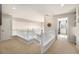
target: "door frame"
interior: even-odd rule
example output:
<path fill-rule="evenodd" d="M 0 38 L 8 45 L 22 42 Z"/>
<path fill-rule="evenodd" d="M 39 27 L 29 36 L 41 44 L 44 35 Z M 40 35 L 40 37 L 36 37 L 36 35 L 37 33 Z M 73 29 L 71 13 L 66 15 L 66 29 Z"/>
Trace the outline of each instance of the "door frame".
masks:
<path fill-rule="evenodd" d="M 61 16 L 62 17 L 57 17 L 57 40 L 58 38 L 58 34 L 59 36 L 58 31 L 59 27 L 59 23 L 58 19 L 61 18 L 67 18 L 67 40 L 68 38 L 68 26 L 69 20 L 68 22 L 68 17 L 66 15 L 65 17 Z"/>

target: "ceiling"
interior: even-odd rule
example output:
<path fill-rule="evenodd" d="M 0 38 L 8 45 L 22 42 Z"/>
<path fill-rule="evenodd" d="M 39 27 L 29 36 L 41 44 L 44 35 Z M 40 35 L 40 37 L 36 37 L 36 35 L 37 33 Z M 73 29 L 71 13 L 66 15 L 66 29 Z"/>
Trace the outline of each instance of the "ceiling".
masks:
<path fill-rule="evenodd" d="M 47 15 L 52 15 L 50 16 L 55 15 L 71 12 L 73 12 L 78 5 L 76 4 L 66 4 L 63 6 L 60 5 L 62 4 L 14 4 L 16 5 L 12 4 L 10 5 L 2 5 L 3 9 L 2 7 L 3 11 L 3 13 L 6 13 L 12 15 L 14 17 L 22 18 L 35 21 L 43 22 L 44 20 L 44 16 Z"/>

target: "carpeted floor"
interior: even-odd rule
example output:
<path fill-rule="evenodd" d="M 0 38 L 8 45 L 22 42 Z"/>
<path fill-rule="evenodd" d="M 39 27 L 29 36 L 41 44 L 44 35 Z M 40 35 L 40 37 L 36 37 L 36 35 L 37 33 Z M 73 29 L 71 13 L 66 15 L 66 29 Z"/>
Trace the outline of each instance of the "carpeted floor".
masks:
<path fill-rule="evenodd" d="M 51 46 L 47 51 L 46 53 L 50 54 L 54 53 L 52 54 L 75 54 L 79 53 L 75 46 L 76 45 L 74 45 L 67 41 L 69 40 L 63 38 L 61 39 L 56 40 L 56 42 L 52 45 Z"/>
<path fill-rule="evenodd" d="M 0 42 L 0 53 L 13 53 L 11 54 L 15 53 L 13 54 L 17 53 L 15 54 L 22 53 L 29 53 L 27 54 L 32 53 L 30 54 L 34 53 L 37 54 L 35 53 L 40 53 L 41 51 L 40 44 L 35 40 L 34 40 L 30 42 L 28 42 L 17 36 L 13 36 L 15 37 L 12 37 L 12 39 L 6 40 L 2 42 Z"/>
<path fill-rule="evenodd" d="M 41 46 L 38 41 L 34 40 L 29 42 L 25 40 L 24 39 L 17 36 L 13 36 L 15 37 L 12 37 L 12 39 L 7 40 L 0 42 L 0 53 L 9 53 L 14 54 L 12 53 L 16 54 L 20 53 L 19 54 L 25 53 L 30 54 L 30 53 L 32 54 L 36 54 L 41 53 Z M 48 50 L 45 52 L 48 54 L 75 54 L 79 53 L 75 46 L 76 45 L 74 45 L 69 42 L 67 42 L 69 41 L 63 38 L 60 39 L 56 40 L 54 44 L 52 44 Z"/>

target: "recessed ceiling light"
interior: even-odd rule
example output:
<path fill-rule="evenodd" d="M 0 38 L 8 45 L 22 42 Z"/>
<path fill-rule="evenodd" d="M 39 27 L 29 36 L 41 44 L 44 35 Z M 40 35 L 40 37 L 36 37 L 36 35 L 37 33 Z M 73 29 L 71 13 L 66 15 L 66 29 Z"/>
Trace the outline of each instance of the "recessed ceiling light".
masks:
<path fill-rule="evenodd" d="M 60 4 L 61 7 L 65 6 L 63 5 L 65 4 Z"/>

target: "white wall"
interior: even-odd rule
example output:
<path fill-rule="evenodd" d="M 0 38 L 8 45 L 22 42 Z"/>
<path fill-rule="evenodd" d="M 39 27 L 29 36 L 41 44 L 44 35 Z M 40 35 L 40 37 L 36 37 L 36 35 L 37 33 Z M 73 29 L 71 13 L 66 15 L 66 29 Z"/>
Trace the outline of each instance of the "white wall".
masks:
<path fill-rule="evenodd" d="M 25 30 L 30 29 L 28 30 L 37 29 L 41 29 L 41 23 L 28 22 L 25 22 L 13 20 L 12 22 L 13 26 L 12 28 L 15 30 Z"/>
<path fill-rule="evenodd" d="M 43 44 L 48 44 L 51 40 L 55 39 L 56 33 L 56 23 L 57 21 L 52 17 L 54 16 L 47 15 L 49 16 L 45 16 L 44 25 L 44 31 L 45 39 L 43 39 Z M 48 27 L 47 24 L 50 23 L 51 25 L 51 27 Z"/>
<path fill-rule="evenodd" d="M 30 21 L 22 19 L 20 21 L 20 17 L 17 21 L 17 17 L 16 19 L 14 18 L 13 17 L 12 24 L 12 30 L 19 30 L 23 31 L 32 30 L 30 31 L 35 30 L 37 30 L 36 33 L 38 32 L 40 34 L 42 32 L 40 32 L 42 28 L 41 22 L 38 22 Z"/>
<path fill-rule="evenodd" d="M 74 32 L 75 30 L 76 40 L 76 46 L 78 49 L 79 51 L 79 7 L 77 7 L 76 10 L 76 26 Z"/>
<path fill-rule="evenodd" d="M 72 43 L 75 43 L 76 42 L 76 38 L 73 32 L 74 32 L 73 29 L 74 28 L 76 24 L 75 25 L 76 18 L 76 14 L 71 14 L 69 17 L 69 28 L 68 26 L 69 30 L 69 38 Z"/>
<path fill-rule="evenodd" d="M 12 15 L 14 17 L 21 18 L 28 19 L 33 21 L 44 22 L 44 18 L 43 14 L 40 13 L 42 12 L 37 11 L 36 8 L 35 8 L 31 5 L 26 4 L 28 5 L 24 4 L 11 4 L 13 5 L 9 4 L 3 4 L 2 7 L 4 13 Z M 14 8 L 16 9 L 11 9 Z"/>
<path fill-rule="evenodd" d="M 44 35 L 43 33 L 41 40 L 42 38 L 42 42 L 41 43 L 43 47 L 42 46 L 42 51 L 41 52 L 43 53 L 47 51 L 47 50 L 51 45 L 52 44 L 55 42 L 56 38 L 56 26 L 57 22 L 56 24 L 57 21 L 52 17 L 54 16 L 47 15 L 49 16 L 45 16 L 44 23 Z M 48 27 L 47 24 L 50 23 L 51 25 L 51 27 Z"/>
<path fill-rule="evenodd" d="M 55 17 L 55 20 L 59 20 L 57 19 L 60 18 L 68 17 L 68 30 L 67 28 L 68 32 L 68 38 L 70 42 L 75 42 L 73 41 L 77 38 L 74 37 L 73 28 L 74 26 L 75 28 L 75 24 L 76 16 L 75 12 L 71 12 L 69 13 L 58 15 L 53 16 Z"/>
<path fill-rule="evenodd" d="M 50 30 L 54 31 L 56 28 L 56 20 L 54 20 L 53 16 L 45 16 L 45 21 L 44 19 L 45 24 L 44 22 L 45 26 L 44 24 L 45 28 L 44 26 L 45 32 L 46 32 Z M 46 26 L 48 25 L 46 24 L 51 23 L 51 27 Z"/>
<path fill-rule="evenodd" d="M 11 20 L 12 22 L 12 17 L 11 16 L 6 14 L 2 14 L 2 20 L 1 33 L 1 40 L 6 40 L 10 38 L 12 33 L 12 24 Z"/>

